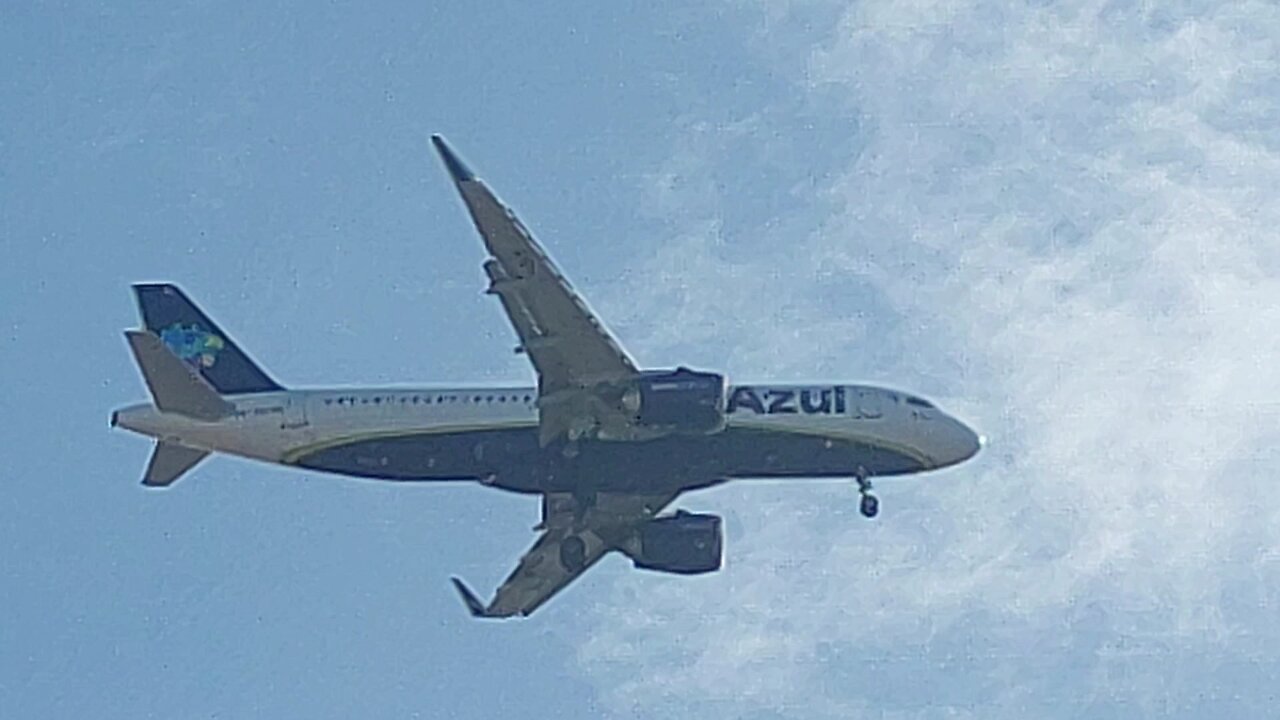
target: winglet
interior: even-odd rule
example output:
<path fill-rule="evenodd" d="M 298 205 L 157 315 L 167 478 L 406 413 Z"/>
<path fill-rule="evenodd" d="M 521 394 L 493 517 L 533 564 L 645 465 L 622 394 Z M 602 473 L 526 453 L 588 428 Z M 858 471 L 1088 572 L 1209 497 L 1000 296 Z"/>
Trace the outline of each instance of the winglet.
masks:
<path fill-rule="evenodd" d="M 457 577 L 452 577 L 451 580 L 456 589 L 461 596 L 469 611 L 473 617 L 488 617 L 490 616 L 485 607 L 469 588 Z"/>
<path fill-rule="evenodd" d="M 438 135 L 432 135 L 431 140 L 434 146 L 455 182 L 462 182 L 473 181 L 477 178 L 471 170 L 444 141 L 443 137 Z"/>

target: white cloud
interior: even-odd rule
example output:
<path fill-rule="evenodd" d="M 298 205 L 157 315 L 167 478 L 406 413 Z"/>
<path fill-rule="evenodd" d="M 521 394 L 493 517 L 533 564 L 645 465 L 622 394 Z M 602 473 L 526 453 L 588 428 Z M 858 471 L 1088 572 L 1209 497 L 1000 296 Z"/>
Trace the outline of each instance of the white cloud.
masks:
<path fill-rule="evenodd" d="M 788 137 L 816 115 L 828 124 L 801 143 L 839 148 L 812 188 L 788 187 L 795 204 L 724 241 L 724 222 L 743 198 L 717 193 L 708 179 L 726 164 L 754 169 L 757 192 L 777 167 L 777 152 L 729 157 L 706 127 L 690 131 L 677 161 L 699 193 L 665 194 L 658 207 L 682 225 L 645 274 L 674 279 L 633 305 L 638 316 L 663 307 L 662 323 L 652 322 L 650 346 L 695 353 L 708 346 L 728 348 L 714 359 L 746 372 L 866 374 L 933 392 L 996 440 L 981 461 L 934 478 L 896 483 L 883 492 L 887 513 L 875 524 L 860 522 L 849 487 L 739 484 L 693 501 L 732 512 L 742 526 L 725 573 L 692 581 L 637 574 L 624 578 L 589 619 L 579 658 L 613 708 L 792 717 L 1145 717 L 1260 716 L 1277 701 L 1280 589 L 1280 488 L 1276 473 L 1280 386 L 1280 142 L 1277 138 L 1280 10 L 1264 3 L 1007 3 L 957 1 L 853 4 L 834 29 L 785 35 L 766 53 L 809 57 L 783 110 L 763 108 L 744 127 L 764 138 Z M 735 253 L 751 234 L 766 241 L 747 254 Z M 787 10 L 761 12 L 764 23 L 782 23 Z M 684 344 L 676 330 L 692 326 L 702 332 Z M 756 342 L 762 324 L 774 344 Z"/>

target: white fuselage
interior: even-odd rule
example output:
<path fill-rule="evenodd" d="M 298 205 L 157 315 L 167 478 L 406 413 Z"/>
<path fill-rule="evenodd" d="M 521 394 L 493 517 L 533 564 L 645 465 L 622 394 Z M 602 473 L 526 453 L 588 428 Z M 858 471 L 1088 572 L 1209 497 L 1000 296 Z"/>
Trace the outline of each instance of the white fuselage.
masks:
<path fill-rule="evenodd" d="M 968 427 L 920 399 L 898 391 L 863 385 L 760 385 L 731 387 L 726 429 L 715 435 L 669 438 L 639 443 L 597 441 L 581 458 L 570 459 L 536 444 L 538 416 L 536 390 L 528 387 L 331 389 L 294 390 L 228 397 L 236 412 L 217 422 L 204 422 L 160 411 L 148 404 L 130 406 L 112 415 L 113 424 L 168 442 L 265 461 L 361 477 L 398 480 L 478 480 L 521 492 L 539 492 L 590 483 L 616 484 L 631 490 L 656 473 L 663 482 L 691 488 L 731 478 L 893 475 L 929 470 L 961 462 L 977 452 L 981 441 Z"/>

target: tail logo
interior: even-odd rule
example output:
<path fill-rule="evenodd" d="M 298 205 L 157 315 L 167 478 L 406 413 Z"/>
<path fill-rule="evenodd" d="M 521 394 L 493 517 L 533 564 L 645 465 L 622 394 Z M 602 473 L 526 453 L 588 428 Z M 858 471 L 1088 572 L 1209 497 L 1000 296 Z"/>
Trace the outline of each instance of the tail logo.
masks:
<path fill-rule="evenodd" d="M 185 325 L 176 323 L 163 329 L 160 333 L 160 338 L 168 348 L 184 361 L 198 368 L 209 368 L 215 364 L 219 352 L 225 348 L 225 342 L 221 337 L 205 331 L 194 325 Z"/>

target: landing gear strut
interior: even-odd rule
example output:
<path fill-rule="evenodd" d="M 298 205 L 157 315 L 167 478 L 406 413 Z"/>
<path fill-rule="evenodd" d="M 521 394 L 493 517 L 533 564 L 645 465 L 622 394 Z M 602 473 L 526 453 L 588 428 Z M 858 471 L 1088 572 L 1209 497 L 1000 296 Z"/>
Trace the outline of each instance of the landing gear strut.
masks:
<path fill-rule="evenodd" d="M 863 516 L 869 519 L 877 517 L 879 506 L 878 498 L 871 492 L 873 488 L 872 484 L 865 470 L 859 468 L 859 473 L 855 476 L 858 486 L 858 490 L 861 496 L 860 505 L 860 511 Z"/>
<path fill-rule="evenodd" d="M 573 527 L 575 531 L 581 531 L 585 526 L 585 521 L 587 513 L 596 505 L 597 495 L 595 492 L 573 493 L 574 508 L 573 513 Z"/>

